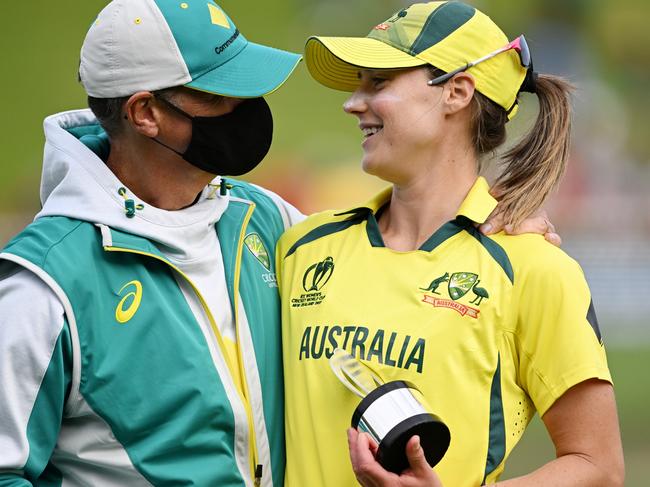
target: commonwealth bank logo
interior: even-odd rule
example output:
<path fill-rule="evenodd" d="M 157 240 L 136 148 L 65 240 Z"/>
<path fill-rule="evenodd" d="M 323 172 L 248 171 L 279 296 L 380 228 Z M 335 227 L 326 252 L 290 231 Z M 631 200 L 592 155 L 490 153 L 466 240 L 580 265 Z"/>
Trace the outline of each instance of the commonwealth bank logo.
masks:
<path fill-rule="evenodd" d="M 115 318 L 119 323 L 124 324 L 131 320 L 138 310 L 142 299 L 142 286 L 141 282 L 137 280 L 133 280 L 123 285 L 117 294 L 123 297 L 122 298 L 117 305 L 115 312 Z"/>
<path fill-rule="evenodd" d="M 230 30 L 231 26 L 224 12 L 218 7 L 214 4 L 209 3 L 207 4 L 211 19 L 212 24 L 220 26 Z"/>

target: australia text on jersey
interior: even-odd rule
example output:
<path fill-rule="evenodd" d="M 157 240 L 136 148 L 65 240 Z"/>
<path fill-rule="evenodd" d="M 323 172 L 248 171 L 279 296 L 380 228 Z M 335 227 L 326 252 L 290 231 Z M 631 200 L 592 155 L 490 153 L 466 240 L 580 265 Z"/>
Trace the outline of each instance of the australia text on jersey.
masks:
<path fill-rule="evenodd" d="M 344 326 L 338 325 L 306 326 L 302 336 L 299 353 L 299 360 L 329 359 L 336 348 L 342 348 L 349 351 L 356 358 L 368 361 L 374 361 L 388 366 L 406 369 L 414 368 L 418 373 L 422 373 L 424 367 L 425 347 L 426 342 L 424 338 L 392 332 L 389 333 L 380 328 L 372 333 L 370 329 L 364 326 L 348 325 Z"/>

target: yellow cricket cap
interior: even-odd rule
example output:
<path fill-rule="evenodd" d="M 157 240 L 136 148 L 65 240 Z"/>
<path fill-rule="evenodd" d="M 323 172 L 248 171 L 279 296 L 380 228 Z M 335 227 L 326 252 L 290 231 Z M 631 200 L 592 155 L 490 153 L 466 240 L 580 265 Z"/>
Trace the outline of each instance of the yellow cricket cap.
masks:
<path fill-rule="evenodd" d="M 429 64 L 448 73 L 507 45 L 509 40 L 499 27 L 487 16 L 472 6 L 456 1 L 437 1 L 425 3 L 417 3 L 396 13 L 390 18 L 374 27 L 366 37 L 311 37 L 307 40 L 304 57 L 309 71 L 315 80 L 327 87 L 344 91 L 355 91 L 359 84 L 358 73 L 360 68 L 377 69 L 407 68 Z M 481 93 L 508 111 L 510 119 L 517 112 L 517 96 L 527 73 L 527 68 L 522 66 L 518 53 L 511 49 L 468 69 L 475 79 L 476 89 Z"/>

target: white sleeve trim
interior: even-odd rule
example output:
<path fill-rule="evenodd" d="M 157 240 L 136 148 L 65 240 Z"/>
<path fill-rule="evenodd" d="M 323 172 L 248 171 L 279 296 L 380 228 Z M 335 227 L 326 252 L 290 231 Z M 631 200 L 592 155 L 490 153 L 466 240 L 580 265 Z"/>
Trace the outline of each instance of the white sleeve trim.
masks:
<path fill-rule="evenodd" d="M 15 266 L 17 270 L 0 279 L 0 430 L 0 471 L 7 472 L 11 469 L 22 476 L 24 472 L 17 470 L 23 467 L 28 460 L 30 449 L 27 430 L 31 415 L 64 323 L 64 311 L 58 299 L 43 282 L 29 271 L 19 266 Z"/>
<path fill-rule="evenodd" d="M 76 319 L 70 302 L 64 291 L 52 277 L 39 267 L 31 262 L 21 257 L 8 253 L 0 253 L 0 259 L 4 259 L 15 263 L 34 273 L 38 277 L 52 290 L 62 305 L 67 318 L 71 337 L 73 366 L 72 371 L 70 394 L 66 403 L 65 413 L 70 414 L 74 413 L 79 405 L 80 401 L 79 391 L 81 367 L 80 352 L 80 346 L 76 323 Z"/>

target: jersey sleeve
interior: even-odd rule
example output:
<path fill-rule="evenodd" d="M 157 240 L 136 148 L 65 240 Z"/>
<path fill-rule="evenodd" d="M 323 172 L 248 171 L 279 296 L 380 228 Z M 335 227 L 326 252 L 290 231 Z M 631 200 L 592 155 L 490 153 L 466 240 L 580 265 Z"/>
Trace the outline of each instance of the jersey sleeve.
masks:
<path fill-rule="evenodd" d="M 16 268 L 0 276 L 0 453 L 0 486 L 20 486 L 31 485 L 40 480 L 56 478 L 56 472 L 49 462 L 60 432 L 65 401 L 69 391 L 71 381 L 72 355 L 69 328 L 64 316 L 63 306 L 50 288 L 31 272 L 20 268 Z"/>
<path fill-rule="evenodd" d="M 529 256 L 530 268 L 515 274 L 515 286 L 519 296 L 516 335 L 519 351 L 519 380 L 528 393 L 541 417 L 569 388 L 593 377 L 611 382 L 604 348 L 590 292 L 582 270 L 578 264 L 558 249 L 552 249 L 550 245 L 545 244 L 544 250 L 533 258 Z"/>

